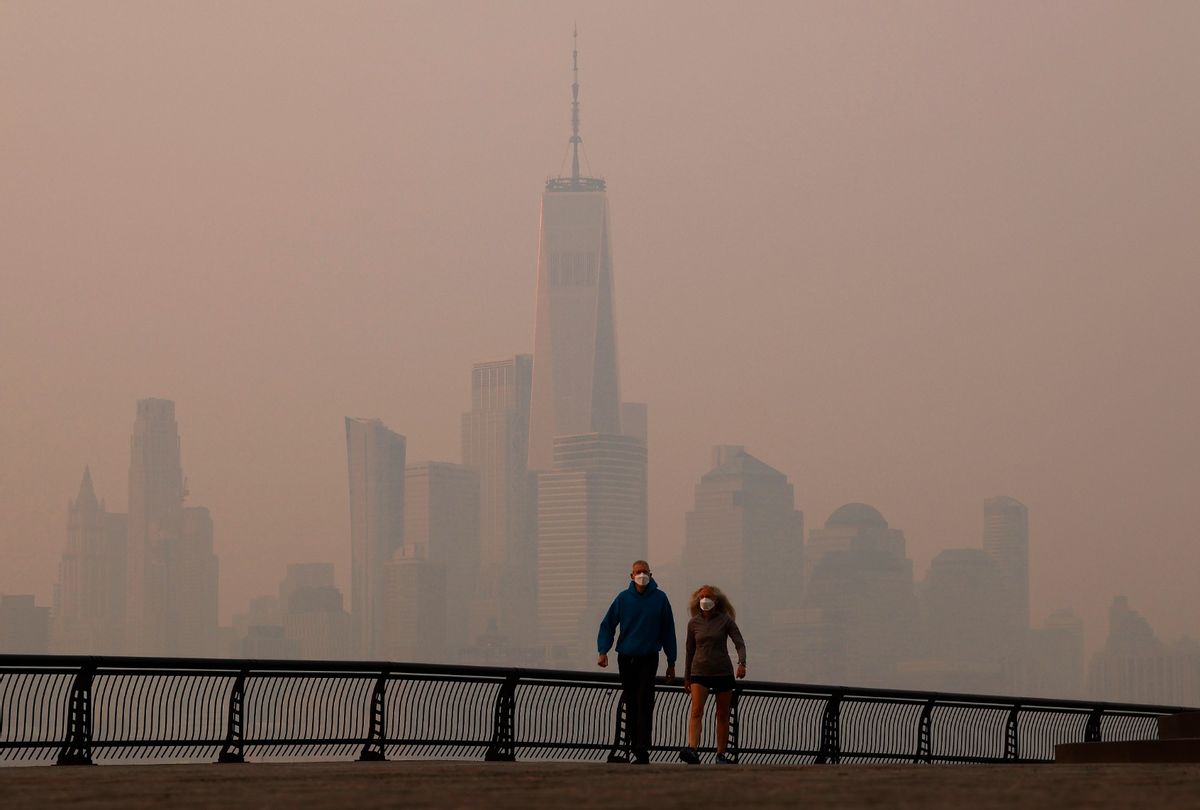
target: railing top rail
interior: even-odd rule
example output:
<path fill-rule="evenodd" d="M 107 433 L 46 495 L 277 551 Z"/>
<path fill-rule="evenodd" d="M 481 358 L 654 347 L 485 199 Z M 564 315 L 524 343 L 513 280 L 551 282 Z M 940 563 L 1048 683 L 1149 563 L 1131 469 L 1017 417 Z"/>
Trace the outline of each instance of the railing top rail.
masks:
<path fill-rule="evenodd" d="M 164 674 L 186 673 L 209 675 L 268 674 L 301 676 L 309 674 L 374 677 L 385 671 L 397 676 L 410 675 L 465 677 L 500 681 L 516 676 L 523 680 L 580 684 L 587 683 L 619 686 L 619 676 L 614 672 L 594 672 L 552 669 L 371 661 L 138 657 L 129 656 L 27 655 L 0 654 L 0 671 L 46 671 L 71 672 L 90 666 L 101 674 L 129 673 Z M 971 705 L 983 707 L 1072 710 L 1082 712 L 1102 711 L 1108 713 L 1165 714 L 1198 710 L 1189 707 L 1027 697 L 760 681 L 745 681 L 740 684 L 742 694 L 767 693 L 801 695 L 824 699 L 836 694 L 843 699 L 861 698 L 903 702 Z M 665 684 L 665 678 L 659 677 L 659 685 Z"/>

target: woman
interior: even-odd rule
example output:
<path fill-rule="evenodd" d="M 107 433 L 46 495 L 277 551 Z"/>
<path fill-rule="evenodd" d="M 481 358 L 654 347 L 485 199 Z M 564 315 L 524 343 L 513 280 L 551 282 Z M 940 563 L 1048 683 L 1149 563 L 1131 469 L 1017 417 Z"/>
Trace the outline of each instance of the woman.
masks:
<path fill-rule="evenodd" d="M 727 649 L 728 641 L 732 640 L 738 654 L 737 678 L 742 679 L 746 673 L 746 650 L 743 638 L 735 621 L 735 610 L 722 590 L 710 585 L 704 585 L 692 594 L 689 606 L 691 618 L 687 627 L 684 687 L 690 691 L 691 703 L 688 726 L 688 745 L 679 752 L 680 759 L 689 764 L 698 764 L 700 760 L 697 750 L 702 727 L 704 706 L 710 692 L 716 695 L 716 743 L 718 764 L 734 764 L 734 760 L 725 755 L 729 732 L 729 720 L 735 673 Z"/>

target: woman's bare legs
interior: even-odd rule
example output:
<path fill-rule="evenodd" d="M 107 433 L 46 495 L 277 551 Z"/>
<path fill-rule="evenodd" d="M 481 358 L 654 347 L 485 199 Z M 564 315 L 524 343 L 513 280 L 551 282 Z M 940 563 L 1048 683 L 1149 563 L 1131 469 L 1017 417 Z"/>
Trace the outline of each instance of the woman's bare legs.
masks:
<path fill-rule="evenodd" d="M 688 747 L 694 749 L 698 748 L 702 725 L 704 707 L 709 690 L 700 684 L 691 683 L 691 705 L 688 723 Z"/>
<path fill-rule="evenodd" d="M 716 694 L 716 747 L 718 754 L 725 753 L 727 745 L 729 733 L 730 713 L 733 694 L 730 690 Z"/>

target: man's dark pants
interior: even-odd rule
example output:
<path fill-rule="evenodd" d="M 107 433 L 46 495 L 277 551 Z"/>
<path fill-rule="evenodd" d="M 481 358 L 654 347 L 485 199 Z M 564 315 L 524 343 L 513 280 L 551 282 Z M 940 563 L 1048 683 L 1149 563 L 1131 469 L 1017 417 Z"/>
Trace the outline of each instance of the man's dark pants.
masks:
<path fill-rule="evenodd" d="M 656 653 L 649 655 L 630 655 L 618 654 L 617 661 L 620 678 L 626 703 L 626 728 L 633 755 L 637 758 L 648 757 L 652 734 L 655 681 L 660 656 Z"/>

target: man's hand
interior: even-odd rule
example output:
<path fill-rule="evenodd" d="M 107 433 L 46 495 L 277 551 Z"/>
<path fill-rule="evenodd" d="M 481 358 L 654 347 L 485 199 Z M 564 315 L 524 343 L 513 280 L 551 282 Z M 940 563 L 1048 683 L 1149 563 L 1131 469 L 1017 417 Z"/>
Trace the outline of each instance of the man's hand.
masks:
<path fill-rule="evenodd" d="M 736 671 L 736 677 L 739 679 L 744 679 L 746 676 L 746 668 L 744 664 L 739 664 Z"/>
<path fill-rule="evenodd" d="M 674 666 L 668 666 L 666 670 L 665 677 L 667 683 L 670 684 L 674 683 L 676 675 Z"/>
<path fill-rule="evenodd" d="M 600 667 L 605 669 L 608 665 L 608 655 L 605 653 L 600 653 L 598 657 L 597 664 Z"/>

